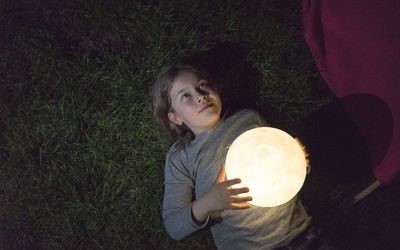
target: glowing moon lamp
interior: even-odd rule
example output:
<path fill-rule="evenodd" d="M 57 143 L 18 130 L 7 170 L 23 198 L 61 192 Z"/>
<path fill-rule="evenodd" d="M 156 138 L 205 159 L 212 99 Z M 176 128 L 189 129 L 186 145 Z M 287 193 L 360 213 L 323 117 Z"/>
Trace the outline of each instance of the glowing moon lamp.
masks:
<path fill-rule="evenodd" d="M 250 203 L 257 206 L 268 207 L 274 207 L 285 203 L 294 197 L 300 190 L 304 182 L 306 174 L 307 161 L 304 152 L 298 142 L 292 137 L 284 131 L 270 127 L 259 127 L 245 132 L 235 139 L 228 151 L 225 165 L 226 170 L 227 179 L 240 178 L 241 180 L 240 186 L 248 187 L 250 192 L 242 195 L 249 195 L 254 198 Z"/>

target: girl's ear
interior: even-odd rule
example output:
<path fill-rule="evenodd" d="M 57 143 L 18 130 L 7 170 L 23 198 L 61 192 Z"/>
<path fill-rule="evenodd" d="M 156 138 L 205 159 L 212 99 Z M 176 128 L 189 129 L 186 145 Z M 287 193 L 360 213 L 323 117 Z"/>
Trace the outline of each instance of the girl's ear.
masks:
<path fill-rule="evenodd" d="M 170 121 L 171 122 L 177 125 L 182 125 L 183 121 L 180 119 L 179 115 L 174 112 L 168 112 L 168 118 Z"/>

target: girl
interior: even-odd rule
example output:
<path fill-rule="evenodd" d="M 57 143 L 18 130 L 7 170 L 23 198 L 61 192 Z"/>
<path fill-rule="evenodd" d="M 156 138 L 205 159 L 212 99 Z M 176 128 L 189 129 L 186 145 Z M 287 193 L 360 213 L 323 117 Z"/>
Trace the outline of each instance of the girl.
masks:
<path fill-rule="evenodd" d="M 257 112 L 250 110 L 243 110 L 227 118 L 220 119 L 222 106 L 218 91 L 212 79 L 193 66 L 182 63 L 177 63 L 169 67 L 163 69 L 153 87 L 153 111 L 157 123 L 169 131 L 173 136 L 178 137 L 178 141 L 173 144 L 167 153 L 165 165 L 165 187 L 163 205 L 163 219 L 167 232 L 173 239 L 180 240 L 200 229 L 212 224 L 211 229 L 215 243 L 219 249 L 270 249 L 286 246 L 309 226 L 311 218 L 307 214 L 297 197 L 282 205 L 270 208 L 254 206 L 248 203 L 253 197 L 240 195 L 249 192 L 248 188 L 235 188 L 234 185 L 240 183 L 240 179 L 225 180 L 224 162 L 229 145 L 242 133 L 253 128 L 267 125 Z"/>

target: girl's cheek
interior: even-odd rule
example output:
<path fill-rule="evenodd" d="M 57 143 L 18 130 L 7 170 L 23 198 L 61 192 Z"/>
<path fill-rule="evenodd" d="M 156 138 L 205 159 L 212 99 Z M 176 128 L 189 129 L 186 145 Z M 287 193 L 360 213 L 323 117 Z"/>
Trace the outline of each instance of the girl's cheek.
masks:
<path fill-rule="evenodd" d="M 195 106 L 194 102 L 190 102 L 192 103 L 189 103 L 186 107 L 187 110 L 190 111 L 196 110 L 196 104 Z"/>

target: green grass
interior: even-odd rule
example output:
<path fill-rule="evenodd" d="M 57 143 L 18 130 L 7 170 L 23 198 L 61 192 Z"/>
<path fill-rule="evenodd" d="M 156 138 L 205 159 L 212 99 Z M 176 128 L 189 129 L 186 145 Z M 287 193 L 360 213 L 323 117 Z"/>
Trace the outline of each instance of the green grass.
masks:
<path fill-rule="evenodd" d="M 259 106 L 267 102 L 286 117 L 282 124 L 291 128 L 305 116 L 331 99 L 331 94 L 321 82 L 302 37 L 300 6 L 296 1 L 52 1 L 22 1 L 1 1 L 0 6 L 1 29 L 0 46 L 0 192 L 0 248 L 21 249 L 39 248 L 44 249 L 74 248 L 115 249 L 213 249 L 212 239 L 208 231 L 200 232 L 181 242 L 171 240 L 162 226 L 161 207 L 163 188 L 163 166 L 164 156 L 172 140 L 156 127 L 151 116 L 149 89 L 161 67 L 184 55 L 209 49 L 220 43 L 239 43 L 246 52 L 248 61 L 261 75 Z"/>

